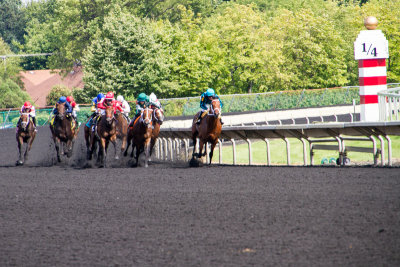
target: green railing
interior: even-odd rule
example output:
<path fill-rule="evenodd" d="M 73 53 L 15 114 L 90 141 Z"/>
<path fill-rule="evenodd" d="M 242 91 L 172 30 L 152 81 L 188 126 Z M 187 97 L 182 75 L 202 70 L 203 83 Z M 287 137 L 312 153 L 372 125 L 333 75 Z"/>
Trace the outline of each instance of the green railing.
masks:
<path fill-rule="evenodd" d="M 298 108 L 315 107 L 338 105 L 351 105 L 354 99 L 356 104 L 359 104 L 359 87 L 355 86 L 338 88 L 310 90 L 303 90 L 279 92 L 273 92 L 250 94 L 220 95 L 224 105 L 222 109 L 223 113 L 232 112 L 259 111 L 266 110 L 277 110 Z M 188 97 L 186 98 L 181 98 L 159 99 L 164 109 L 166 117 L 171 116 L 190 116 L 195 114 L 200 109 L 199 105 L 200 97 Z M 19 110 L 12 109 L 0 111 L 0 128 L 15 127 L 19 117 Z M 47 108 L 45 109 L 37 109 L 36 114 L 38 125 L 46 125 L 48 123 L 52 109 Z M 89 105 L 84 106 L 80 105 L 80 110 L 77 114 L 79 123 L 86 123 L 87 117 L 91 114 Z M 398 87 L 399 83 L 388 84 L 388 89 Z M 132 111 L 131 118 L 134 114 L 135 110 L 135 103 L 130 103 Z"/>

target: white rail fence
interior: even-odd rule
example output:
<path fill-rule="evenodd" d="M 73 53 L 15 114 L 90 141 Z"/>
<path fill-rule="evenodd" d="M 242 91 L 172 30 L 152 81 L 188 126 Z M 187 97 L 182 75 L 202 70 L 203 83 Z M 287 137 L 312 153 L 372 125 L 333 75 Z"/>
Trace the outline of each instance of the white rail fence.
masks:
<path fill-rule="evenodd" d="M 396 87 L 396 88 L 387 89 L 380 92 L 378 92 L 379 112 L 379 117 L 380 121 L 399 121 L 400 105 L 400 87 Z"/>
<path fill-rule="evenodd" d="M 343 166 L 347 164 L 347 154 L 349 151 L 370 153 L 376 166 L 380 157 L 380 166 L 392 166 L 392 147 L 389 135 L 400 135 L 400 122 L 377 122 L 373 123 L 361 122 L 353 122 L 351 123 L 329 123 L 294 125 L 245 126 L 241 126 L 223 127 L 220 141 L 218 147 L 219 159 L 218 163 L 222 165 L 222 154 L 223 144 L 230 143 L 233 152 L 232 157 L 233 165 L 237 165 L 236 143 L 240 140 L 244 140 L 248 145 L 248 164 L 253 165 L 252 154 L 252 142 L 255 140 L 263 140 L 266 144 L 266 153 L 265 165 L 270 166 L 271 162 L 270 140 L 275 139 L 281 139 L 285 141 L 286 147 L 286 151 L 287 165 L 291 165 L 290 153 L 291 151 L 289 138 L 294 138 L 302 142 L 303 148 L 303 166 L 313 166 L 314 150 L 334 150 L 338 151 L 338 164 Z M 191 128 L 165 128 L 161 130 L 159 139 L 155 148 L 156 156 L 159 160 L 171 161 L 178 160 L 188 161 L 193 153 L 189 150 L 191 135 Z M 346 146 L 345 141 L 350 140 L 372 142 L 372 148 L 366 147 L 358 147 Z M 319 143 L 335 143 L 335 145 L 322 145 Z M 309 147 L 309 161 L 307 157 L 307 143 Z M 386 139 L 388 151 L 385 151 L 385 141 Z M 377 138 L 380 143 L 380 148 L 377 147 Z M 385 159 L 387 154 L 387 163 Z M 207 162 L 210 162 L 207 156 Z"/>

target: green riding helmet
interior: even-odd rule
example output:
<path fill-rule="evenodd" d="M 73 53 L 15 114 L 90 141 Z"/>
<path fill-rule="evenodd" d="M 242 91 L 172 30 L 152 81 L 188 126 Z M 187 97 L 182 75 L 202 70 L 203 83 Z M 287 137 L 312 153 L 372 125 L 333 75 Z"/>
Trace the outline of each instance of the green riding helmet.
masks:
<path fill-rule="evenodd" d="M 145 102 L 148 101 L 148 96 L 144 93 L 140 93 L 137 99 L 138 102 L 145 101 Z"/>

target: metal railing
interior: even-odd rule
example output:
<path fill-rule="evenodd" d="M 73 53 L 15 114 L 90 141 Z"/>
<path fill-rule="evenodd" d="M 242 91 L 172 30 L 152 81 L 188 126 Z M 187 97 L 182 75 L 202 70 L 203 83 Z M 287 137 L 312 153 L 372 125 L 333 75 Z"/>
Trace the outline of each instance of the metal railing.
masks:
<path fill-rule="evenodd" d="M 378 92 L 379 114 L 379 120 L 382 121 L 399 121 L 400 105 L 400 87 L 396 87 L 396 88 L 387 89 L 380 92 Z"/>

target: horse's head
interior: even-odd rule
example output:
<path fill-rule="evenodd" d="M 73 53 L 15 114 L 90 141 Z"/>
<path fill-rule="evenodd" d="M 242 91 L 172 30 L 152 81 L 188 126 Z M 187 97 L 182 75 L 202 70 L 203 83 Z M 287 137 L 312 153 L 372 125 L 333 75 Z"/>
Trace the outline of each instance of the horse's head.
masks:
<path fill-rule="evenodd" d="M 219 99 L 216 99 L 212 100 L 210 107 L 210 111 L 209 114 L 215 116 L 215 117 L 219 117 L 221 114 L 221 110 L 220 103 Z"/>
<path fill-rule="evenodd" d="M 159 123 L 161 125 L 163 123 L 164 117 L 164 113 L 162 109 L 160 108 L 155 108 L 153 112 L 153 119 L 154 121 Z"/>
<path fill-rule="evenodd" d="M 143 122 L 146 127 L 151 127 L 152 123 L 152 116 L 153 110 L 147 107 L 143 110 L 143 111 L 141 115 L 141 118 Z"/>
<path fill-rule="evenodd" d="M 22 130 L 26 131 L 28 125 L 30 121 L 30 114 L 28 113 L 22 113 L 20 117 L 20 122 Z"/>
<path fill-rule="evenodd" d="M 57 115 L 57 116 L 61 121 L 64 117 L 66 112 L 65 110 L 65 106 L 64 103 L 56 103 Z"/>
<path fill-rule="evenodd" d="M 115 119 L 114 114 L 114 108 L 111 106 L 107 106 L 105 110 L 105 114 L 107 125 L 111 125 L 114 119 Z"/>

